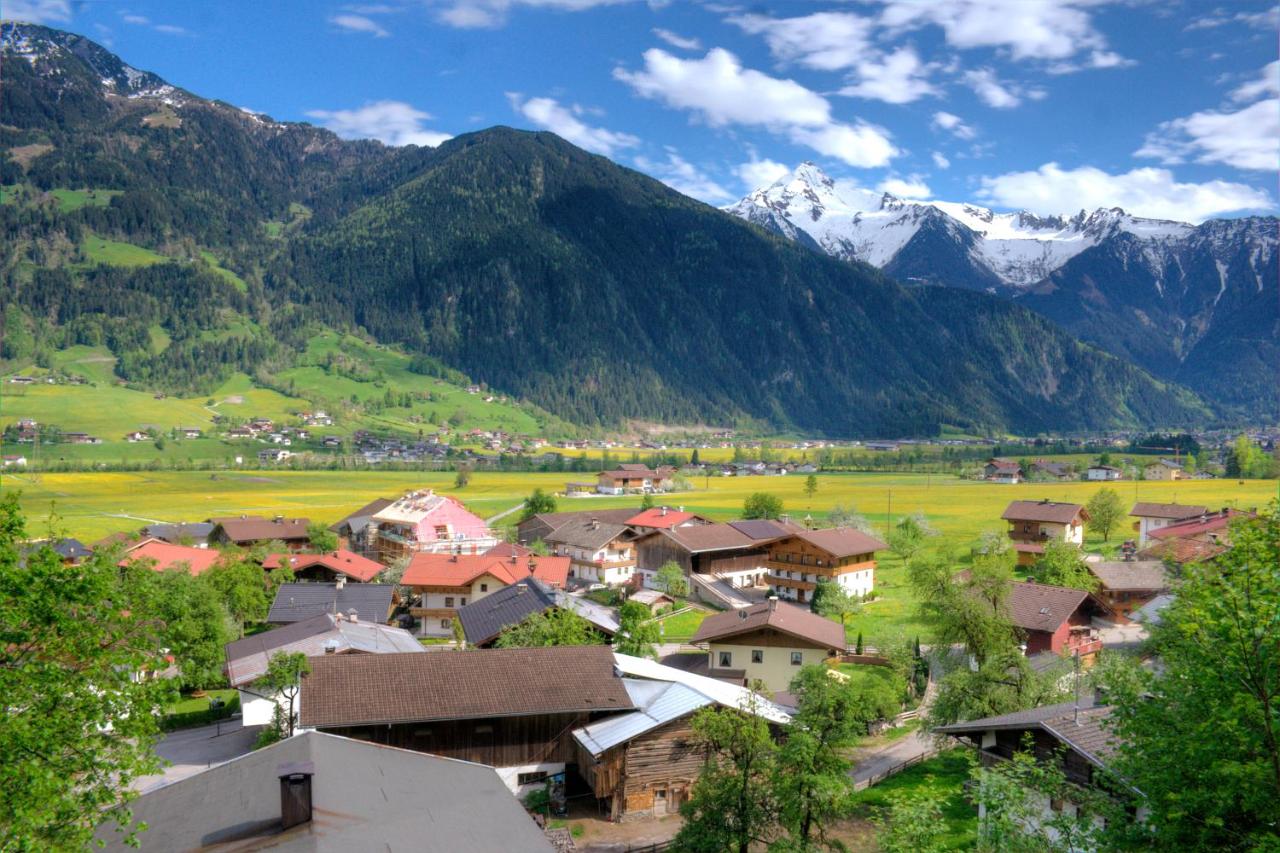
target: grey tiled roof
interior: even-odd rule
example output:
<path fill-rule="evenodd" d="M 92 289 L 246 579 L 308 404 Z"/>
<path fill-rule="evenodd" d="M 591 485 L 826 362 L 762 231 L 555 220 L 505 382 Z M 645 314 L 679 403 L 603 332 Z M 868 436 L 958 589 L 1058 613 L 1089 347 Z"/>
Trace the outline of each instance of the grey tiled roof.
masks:
<path fill-rule="evenodd" d="M 1100 580 L 1104 589 L 1115 591 L 1129 590 L 1148 591 L 1156 591 L 1168 588 L 1169 580 L 1162 562 L 1157 560 L 1145 560 L 1141 561 L 1106 561 L 1086 564 L 1090 572 Z"/>
<path fill-rule="evenodd" d="M 555 606 L 577 613 L 610 637 L 618 630 L 618 625 L 609 609 L 588 600 L 553 589 L 535 578 L 530 578 L 509 586 L 460 608 L 456 614 L 462 625 L 467 642 L 472 645 L 480 645 L 491 641 L 508 628 L 519 623 L 532 614 L 543 612 Z"/>
<path fill-rule="evenodd" d="M 389 584 L 348 583 L 340 590 L 336 583 L 299 582 L 281 584 L 268 614 L 267 622 L 275 624 L 285 624 L 297 622 L 325 613 L 349 614 L 354 608 L 359 620 L 374 623 L 386 623 L 391 607 L 395 587 Z"/>

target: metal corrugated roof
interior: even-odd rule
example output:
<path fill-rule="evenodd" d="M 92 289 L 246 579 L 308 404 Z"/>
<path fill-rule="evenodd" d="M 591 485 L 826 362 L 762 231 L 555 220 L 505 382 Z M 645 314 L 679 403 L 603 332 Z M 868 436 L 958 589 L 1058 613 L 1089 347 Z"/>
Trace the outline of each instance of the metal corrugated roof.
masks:
<path fill-rule="evenodd" d="M 713 703 L 712 699 L 685 685 L 672 682 L 650 682 L 624 679 L 629 694 L 639 710 L 605 719 L 573 731 L 574 738 L 596 756 L 616 746 Z"/>
<path fill-rule="evenodd" d="M 790 715 L 774 703 L 745 687 L 661 664 L 650 659 L 636 657 L 614 652 L 615 668 L 624 676 L 649 680 L 678 683 L 691 688 L 721 705 L 742 710 L 753 710 L 757 714 L 775 723 L 788 724 L 792 721 Z"/>

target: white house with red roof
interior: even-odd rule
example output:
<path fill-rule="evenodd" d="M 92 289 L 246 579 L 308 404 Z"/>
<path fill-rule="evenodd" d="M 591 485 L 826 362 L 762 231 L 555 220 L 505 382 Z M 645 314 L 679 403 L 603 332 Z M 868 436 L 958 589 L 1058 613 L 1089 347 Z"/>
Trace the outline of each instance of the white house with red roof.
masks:
<path fill-rule="evenodd" d="M 697 514 L 684 511 L 683 507 L 673 509 L 664 505 L 647 509 L 628 519 L 625 523 L 639 533 L 645 533 L 657 530 L 668 530 L 702 524 L 711 524 L 711 520 Z"/>
<path fill-rule="evenodd" d="M 401 579 L 401 584 L 411 589 L 415 601 L 409 612 L 422 621 L 421 634 L 428 636 L 451 636 L 457 609 L 531 576 L 554 588 L 563 588 L 569 575 L 570 559 L 564 556 L 555 556 L 483 554 L 470 555 L 418 553 L 413 558 Z"/>
<path fill-rule="evenodd" d="M 410 492 L 373 514 L 371 520 L 375 527 L 375 548 L 379 562 L 389 565 L 399 558 L 425 552 L 440 554 L 478 554 L 498 544 L 501 540 L 484 520 L 469 511 L 456 499 L 428 489 Z"/>

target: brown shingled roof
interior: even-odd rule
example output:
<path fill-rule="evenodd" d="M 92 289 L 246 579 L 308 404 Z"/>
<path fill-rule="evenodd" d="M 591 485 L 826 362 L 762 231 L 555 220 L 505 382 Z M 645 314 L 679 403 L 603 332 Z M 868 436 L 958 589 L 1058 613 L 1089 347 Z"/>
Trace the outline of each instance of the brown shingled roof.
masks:
<path fill-rule="evenodd" d="M 1136 502 L 1128 515 L 1136 517 L 1171 519 L 1181 519 L 1201 515 L 1207 512 L 1207 507 L 1200 505 L 1185 505 L 1174 503 L 1164 503 Z"/>
<path fill-rule="evenodd" d="M 302 682 L 301 725 L 311 727 L 334 727 L 371 724 L 626 710 L 634 707 L 621 678 L 615 673 L 612 649 L 602 645 L 442 652 L 423 654 L 335 655 L 311 659 L 312 671 Z"/>
<path fill-rule="evenodd" d="M 240 516 L 236 517 L 212 518 L 210 522 L 221 528 L 229 540 L 234 542 L 279 540 L 285 541 L 309 538 L 307 528 L 310 520 L 306 518 L 284 518 L 277 520 L 254 516 Z"/>
<path fill-rule="evenodd" d="M 1052 632 L 1056 630 L 1079 608 L 1087 602 L 1105 612 L 1105 606 L 1085 590 L 1061 587 L 1031 582 L 1012 582 L 1007 604 L 1014 625 L 1025 630 Z"/>
<path fill-rule="evenodd" d="M 1010 503 L 1001 518 L 1008 521 L 1028 521 L 1065 524 L 1070 524 L 1078 518 L 1087 519 L 1089 515 L 1080 504 L 1055 502 L 1046 500 L 1036 501 L 1018 500 Z"/>
<path fill-rule="evenodd" d="M 792 535 L 839 558 L 860 554 L 870 553 L 888 548 L 887 544 L 852 527 L 839 527 L 826 529 L 797 531 Z"/>
<path fill-rule="evenodd" d="M 1143 560 L 1141 561 L 1105 561 L 1086 564 L 1088 569 L 1102 584 L 1103 588 L 1114 591 L 1157 591 L 1167 589 L 1170 584 L 1162 562 L 1155 560 Z"/>
<path fill-rule="evenodd" d="M 769 601 L 743 609 L 729 611 L 706 617 L 690 642 L 695 643 L 717 641 L 764 628 L 771 628 L 816 646 L 831 649 L 844 649 L 847 645 L 843 625 L 804 609 L 784 602 Z"/>

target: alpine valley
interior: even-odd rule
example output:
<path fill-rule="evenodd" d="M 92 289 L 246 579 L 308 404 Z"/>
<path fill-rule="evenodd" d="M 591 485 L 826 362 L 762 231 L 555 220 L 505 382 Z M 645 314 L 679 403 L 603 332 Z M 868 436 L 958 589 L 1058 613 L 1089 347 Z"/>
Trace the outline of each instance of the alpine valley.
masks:
<path fill-rule="evenodd" d="M 147 390 L 202 394 L 238 370 L 267 385 L 301 358 L 317 335 L 337 330 L 396 347 L 429 369 L 469 377 L 583 427 L 613 427 L 633 418 L 670 423 L 728 423 L 835 436 L 933 435 L 944 427 L 1020 433 L 1202 424 L 1275 410 L 1272 379 L 1277 356 L 1275 219 L 1212 222 L 1196 227 L 1139 220 L 1111 210 L 1061 221 L 849 194 L 810 166 L 723 213 L 553 135 L 497 128 L 454 138 L 435 148 L 346 141 L 311 125 L 280 122 L 190 93 L 136 68 L 81 36 L 33 25 L 4 23 L 0 89 L 3 357 L 9 370 L 81 345 L 109 348 L 117 378 Z"/>
<path fill-rule="evenodd" d="M 1088 342 L 1143 367 L 1159 377 L 1186 385 L 1226 412 L 1248 417 L 1275 413 L 1280 405 L 1280 383 L 1275 379 L 1280 360 L 1280 220 L 1270 216 L 1208 221 L 1199 225 L 1137 217 L 1116 208 L 1046 218 L 1025 212 L 999 213 L 972 204 L 902 199 L 834 180 L 813 163 L 805 163 L 772 184 L 758 189 L 726 210 L 810 248 L 844 260 L 867 262 L 907 285 L 938 285 L 987 292 L 1030 308 Z"/>

